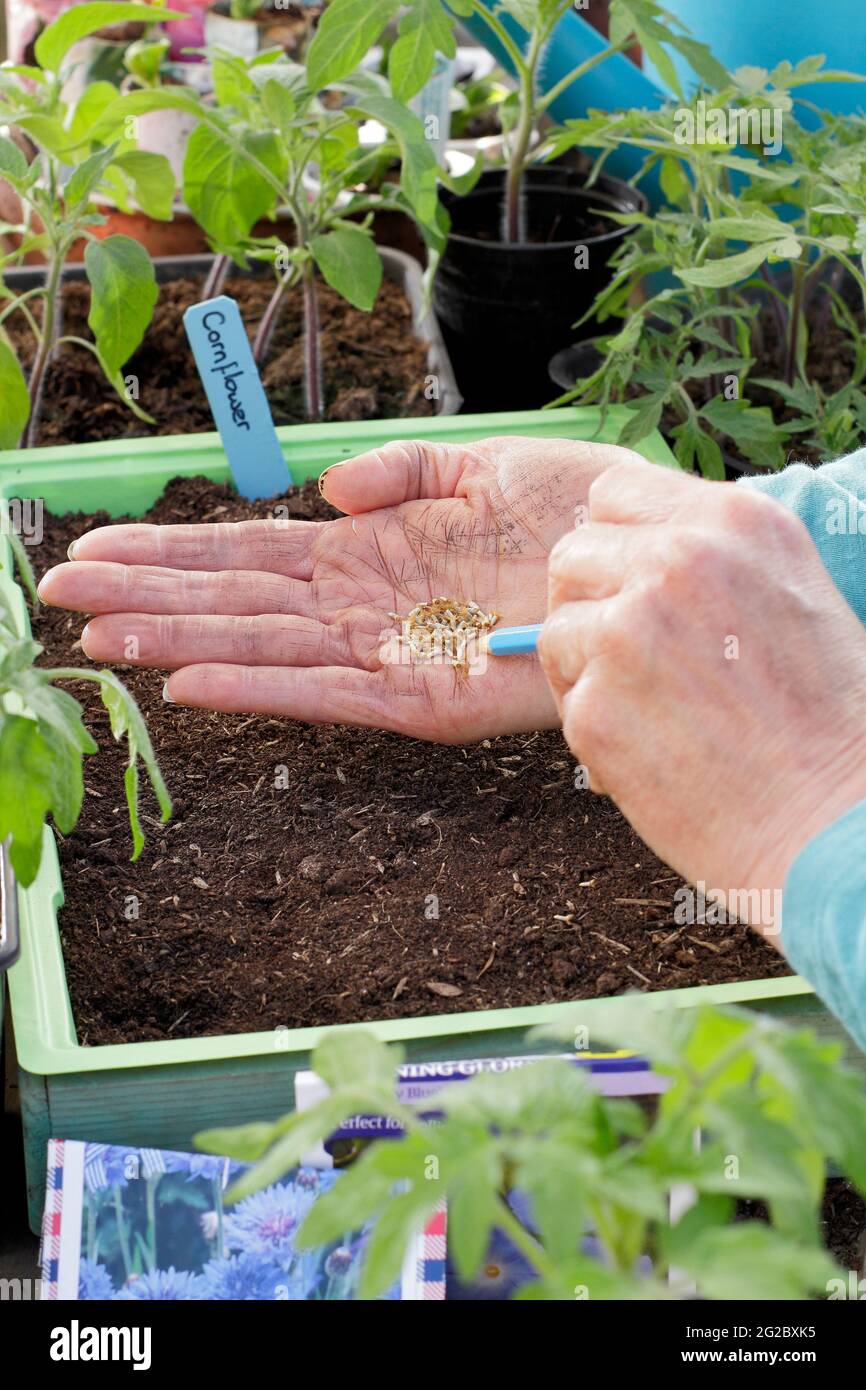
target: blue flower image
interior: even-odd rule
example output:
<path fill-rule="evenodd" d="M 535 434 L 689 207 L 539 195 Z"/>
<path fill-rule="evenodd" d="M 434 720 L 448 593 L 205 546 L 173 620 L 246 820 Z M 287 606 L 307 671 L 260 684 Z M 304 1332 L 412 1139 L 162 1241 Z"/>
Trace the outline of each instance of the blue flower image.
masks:
<path fill-rule="evenodd" d="M 79 1267 L 79 1299 L 93 1301 L 104 1301 L 113 1299 L 116 1292 L 112 1279 L 107 1269 L 102 1264 L 86 1258 L 82 1258 Z"/>
<path fill-rule="evenodd" d="M 198 1178 L 204 1178 L 209 1180 L 222 1179 L 227 1170 L 226 1158 L 203 1154 L 187 1155 L 187 1174 L 189 1182 Z"/>
<path fill-rule="evenodd" d="M 102 1188 L 125 1188 L 129 1182 L 140 1177 L 140 1164 L 137 1152 L 121 1146 L 105 1145 L 107 1146 L 88 1146 L 85 1166 L 87 1186 L 92 1190 L 98 1190 Z"/>
<path fill-rule="evenodd" d="M 484 1262 L 474 1278 L 463 1282 L 449 1266 L 447 1277 L 447 1296 L 448 1300 L 471 1301 L 508 1300 L 523 1286 L 535 1282 L 538 1276 L 534 1267 L 501 1230 L 494 1230 Z"/>
<path fill-rule="evenodd" d="M 157 1300 L 162 1301 L 177 1300 L 181 1301 L 200 1300 L 206 1296 L 202 1291 L 202 1281 L 200 1276 L 184 1271 L 178 1271 L 172 1266 L 165 1270 L 157 1269 L 133 1278 L 115 1297 L 115 1301 L 146 1300 Z"/>
<path fill-rule="evenodd" d="M 224 1222 L 227 1248 L 274 1261 L 282 1269 L 287 1270 L 295 1257 L 295 1242 L 298 1231 L 317 1196 L 315 1189 L 297 1187 L 293 1184 L 276 1184 L 242 1200 Z"/>
<path fill-rule="evenodd" d="M 249 1254 L 235 1254 L 226 1258 L 210 1260 L 205 1266 L 201 1275 L 201 1298 L 211 1300 L 257 1301 L 286 1298 L 289 1287 L 286 1274 L 275 1265 L 264 1263 Z"/>

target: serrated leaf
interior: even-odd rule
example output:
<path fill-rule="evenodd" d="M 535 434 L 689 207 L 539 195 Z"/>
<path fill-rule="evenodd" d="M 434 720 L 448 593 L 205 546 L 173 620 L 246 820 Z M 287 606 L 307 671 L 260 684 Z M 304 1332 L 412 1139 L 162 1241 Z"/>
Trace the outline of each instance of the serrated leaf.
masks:
<path fill-rule="evenodd" d="M 440 0 L 413 0 L 410 9 L 400 20 L 398 37 L 389 54 L 389 78 L 393 94 L 397 100 L 406 102 L 419 92 L 430 77 L 437 51 L 450 60 L 456 55 L 457 47 L 452 22 Z"/>
<path fill-rule="evenodd" d="M 171 799 L 156 760 L 149 733 L 134 697 L 111 671 L 104 669 L 99 672 L 101 698 L 109 714 L 112 732 L 117 741 L 126 736 L 129 746 L 130 764 L 134 766 L 136 758 L 141 758 L 146 770 L 158 803 L 163 821 L 167 821 L 171 814 Z M 127 787 L 128 793 L 137 789 L 137 782 L 135 788 Z"/>
<path fill-rule="evenodd" d="M 307 76 L 311 89 L 317 91 L 351 75 L 401 7 L 401 0 L 376 0 L 375 5 L 366 0 L 332 0 L 320 19 L 306 58 Z"/>
<path fill-rule="evenodd" d="M 317 265 L 328 284 L 353 306 L 364 311 L 372 310 L 381 284 L 383 269 L 381 258 L 371 236 L 363 230 L 350 223 L 342 223 L 328 232 L 312 238 L 309 245 Z"/>
<path fill-rule="evenodd" d="M 88 242 L 85 252 L 85 267 L 91 287 L 91 304 L 88 323 L 94 335 L 99 353 L 110 372 L 117 372 L 140 345 L 150 321 L 158 295 L 158 288 L 151 259 L 141 244 L 122 234 Z"/>
<path fill-rule="evenodd" d="M 23 153 L 13 141 L 5 136 L 0 135 L 0 176 L 15 185 L 27 178 L 29 168 L 28 163 Z"/>
<path fill-rule="evenodd" d="M 728 258 L 708 262 L 701 266 L 688 269 L 677 269 L 673 272 L 687 285 L 703 288 L 725 288 L 746 280 L 760 268 L 770 257 L 795 258 L 800 254 L 800 244 L 792 238 L 762 243 Z"/>
<path fill-rule="evenodd" d="M 769 408 L 752 406 L 748 401 L 715 398 L 701 408 L 700 415 L 716 430 L 727 435 L 732 439 L 747 459 L 760 466 L 779 467 L 782 456 L 782 441 L 785 437 L 784 433 L 776 423 Z"/>
<path fill-rule="evenodd" d="M 390 51 L 388 62 L 388 75 L 394 97 L 401 101 L 408 101 L 420 91 L 431 76 L 435 60 L 436 48 L 428 32 L 423 27 L 417 27 L 409 32 L 400 34 Z"/>

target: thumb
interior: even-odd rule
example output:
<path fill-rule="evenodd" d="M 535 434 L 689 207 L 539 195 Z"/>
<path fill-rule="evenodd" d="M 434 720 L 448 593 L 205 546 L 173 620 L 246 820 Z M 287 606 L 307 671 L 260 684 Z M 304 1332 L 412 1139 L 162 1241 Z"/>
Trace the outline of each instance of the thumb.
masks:
<path fill-rule="evenodd" d="M 436 444 L 425 441 L 391 441 L 383 447 L 328 467 L 319 478 L 320 493 L 338 510 L 351 515 L 399 505 L 410 500 L 448 498 L 454 495 L 467 461 L 467 451 L 464 445 Z"/>

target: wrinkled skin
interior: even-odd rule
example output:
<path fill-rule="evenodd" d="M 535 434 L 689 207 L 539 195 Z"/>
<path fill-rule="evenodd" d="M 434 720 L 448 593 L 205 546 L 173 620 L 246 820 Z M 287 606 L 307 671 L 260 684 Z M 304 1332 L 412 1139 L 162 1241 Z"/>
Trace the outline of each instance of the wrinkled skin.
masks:
<path fill-rule="evenodd" d="M 547 558 L 554 543 L 574 526 L 575 507 L 585 506 L 591 481 L 628 451 L 571 441 L 498 438 L 458 447 L 399 441 L 328 470 L 321 483 L 324 497 L 347 516 L 327 523 L 265 521 L 175 526 L 125 525 L 98 528 L 74 544 L 74 560 L 49 571 L 39 588 L 42 601 L 93 615 L 81 639 L 90 660 L 172 669 L 165 696 L 176 703 L 228 711 L 263 712 L 305 720 L 387 728 L 430 740 L 459 743 L 503 733 L 558 726 L 557 709 L 537 660 L 531 656 L 488 659 L 486 670 L 460 677 L 450 665 L 382 663 L 382 634 L 395 629 L 389 612 L 405 615 L 417 602 L 441 595 L 476 601 L 509 625 L 542 621 L 547 608 Z"/>
<path fill-rule="evenodd" d="M 834 584 L 805 526 L 790 509 L 760 493 L 660 469 L 635 458 L 608 469 L 589 489 L 589 523 L 561 539 L 550 557 L 550 609 L 538 646 L 571 748 L 589 770 L 591 787 L 610 796 L 651 849 L 687 879 L 738 897 L 738 917 L 775 936 L 781 892 L 793 860 L 810 839 L 866 796 L 866 633 Z"/>

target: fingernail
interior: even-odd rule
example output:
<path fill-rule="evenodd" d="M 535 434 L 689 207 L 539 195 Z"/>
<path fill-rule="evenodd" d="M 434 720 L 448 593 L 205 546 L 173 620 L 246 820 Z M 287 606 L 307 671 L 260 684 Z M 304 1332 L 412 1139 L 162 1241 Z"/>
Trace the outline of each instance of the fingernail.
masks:
<path fill-rule="evenodd" d="M 319 475 L 318 482 L 319 491 L 322 496 L 324 496 L 324 484 L 328 474 L 349 460 L 339 460 L 328 467 Z"/>
<path fill-rule="evenodd" d="M 168 692 L 168 682 L 165 682 L 162 693 L 162 697 L 165 702 L 171 704 L 176 703 Z"/>
<path fill-rule="evenodd" d="M 75 553 L 79 542 L 75 540 L 69 544 L 67 551 L 68 560 L 73 560 L 77 557 Z"/>
<path fill-rule="evenodd" d="M 82 631 L 80 641 L 83 649 L 86 645 L 89 632 L 89 623 L 85 625 Z"/>

